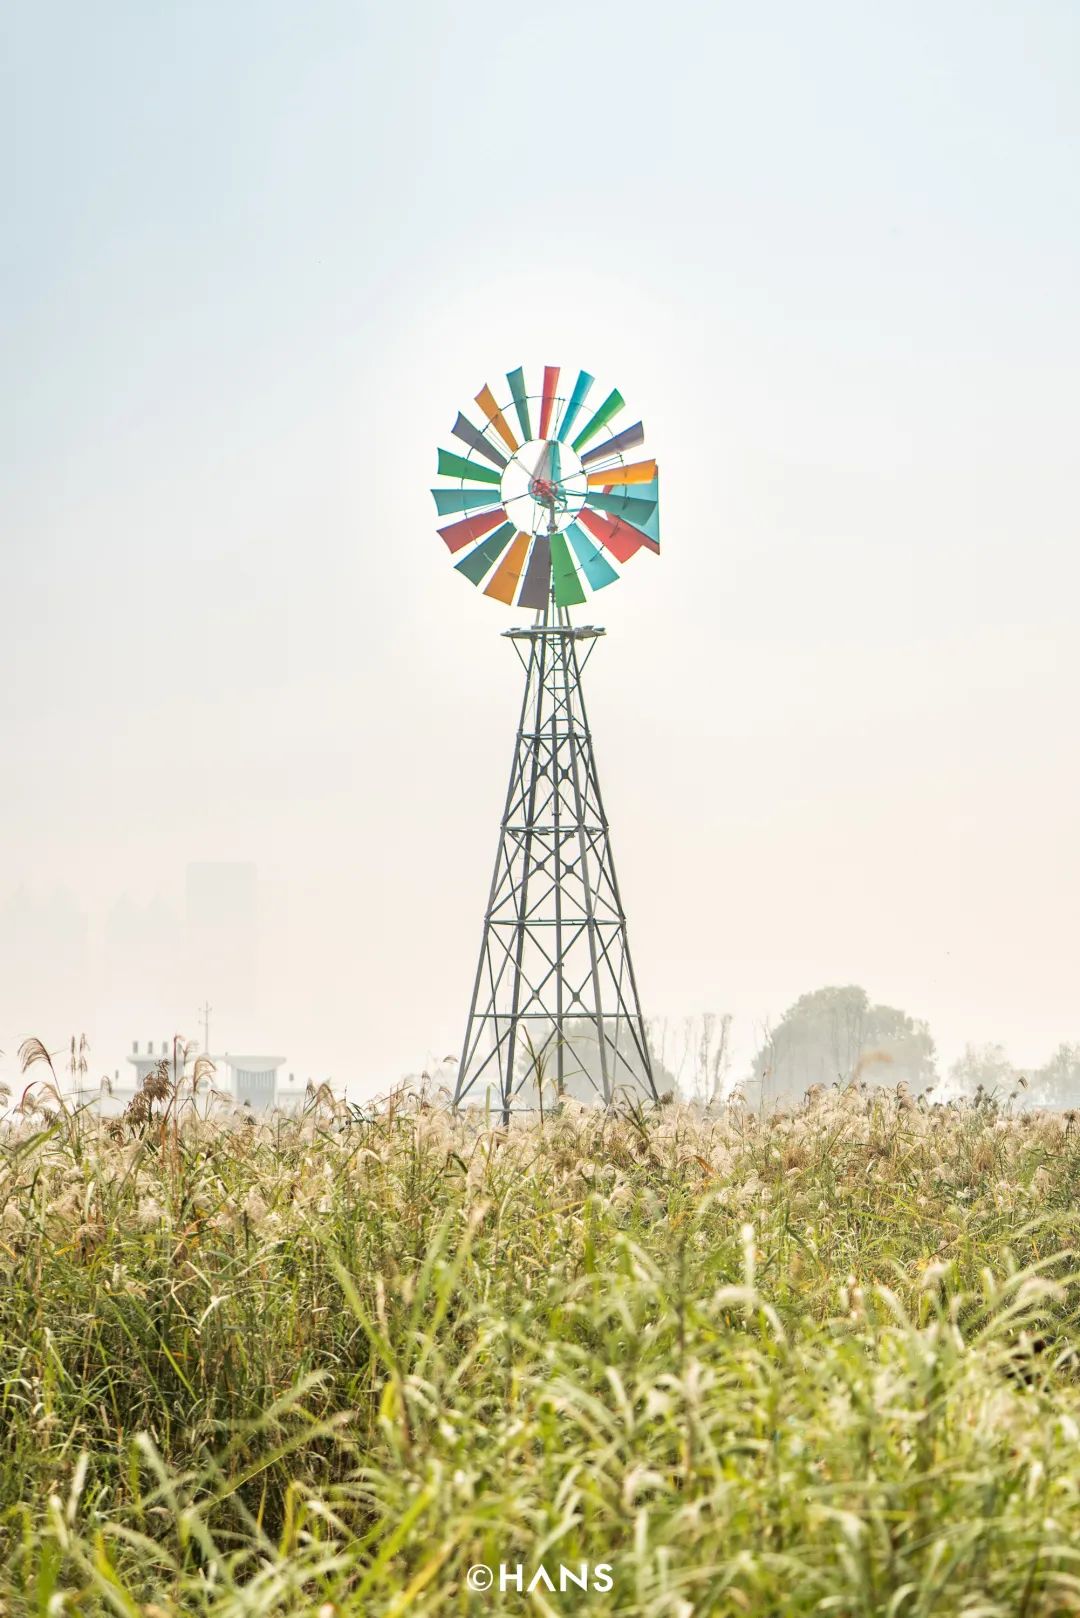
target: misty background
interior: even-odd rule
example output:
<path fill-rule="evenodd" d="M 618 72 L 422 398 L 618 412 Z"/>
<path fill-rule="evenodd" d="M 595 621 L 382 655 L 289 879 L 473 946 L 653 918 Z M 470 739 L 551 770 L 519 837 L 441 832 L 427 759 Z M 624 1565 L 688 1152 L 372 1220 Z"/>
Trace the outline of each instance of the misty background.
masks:
<path fill-rule="evenodd" d="M 747 1071 L 787 1007 L 821 985 L 854 985 L 930 1027 L 942 1069 L 995 1041 L 1030 1069 L 1080 1034 L 1078 995 L 1076 381 L 1080 359 L 1080 14 L 1073 5 L 553 4 L 492 14 L 429 5 L 44 3 L 0 17 L 0 110 L 6 151 L 0 313 L 0 1049 L 0 1076 L 13 1082 L 18 1041 L 88 1035 L 92 1072 L 113 1072 L 134 1040 L 202 1035 L 197 1006 L 210 1000 L 212 1047 L 282 1053 L 288 1067 L 367 1095 L 459 1047 L 511 750 L 521 676 L 500 632 L 519 618 L 463 585 L 435 534 L 430 490 L 437 446 L 478 388 L 513 367 L 582 366 L 621 390 L 662 465 L 663 556 L 642 556 L 584 615 L 608 626 L 585 685 L 644 1007 L 670 1028 L 703 1011 L 730 1013 L 733 1072 Z"/>

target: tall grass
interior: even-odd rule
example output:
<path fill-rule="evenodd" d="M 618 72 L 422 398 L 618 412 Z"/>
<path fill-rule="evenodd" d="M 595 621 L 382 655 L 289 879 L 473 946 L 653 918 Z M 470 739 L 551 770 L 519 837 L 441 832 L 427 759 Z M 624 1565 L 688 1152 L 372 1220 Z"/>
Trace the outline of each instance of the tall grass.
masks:
<path fill-rule="evenodd" d="M 297 1118 L 203 1112 L 176 1074 L 121 1122 L 31 1099 L 0 1137 L 0 1588 L 10 1614 L 226 1615 L 571 1612 L 687 1618 L 692 1614 L 1043 1615 L 1080 1612 L 1080 1378 L 1075 1351 L 1079 1144 L 1069 1119 L 1002 1115 L 992 1104 L 934 1109 L 857 1087 L 816 1096 L 798 1113 L 760 1118 L 738 1104 L 711 1115 L 672 1105 L 651 1116 L 605 1116 L 565 1101 L 541 1121 L 507 1129 L 414 1103 L 362 1115 L 322 1094 Z M 573 1565 L 611 1563 L 611 1593 L 471 1594 L 464 1578 L 470 1564 Z"/>

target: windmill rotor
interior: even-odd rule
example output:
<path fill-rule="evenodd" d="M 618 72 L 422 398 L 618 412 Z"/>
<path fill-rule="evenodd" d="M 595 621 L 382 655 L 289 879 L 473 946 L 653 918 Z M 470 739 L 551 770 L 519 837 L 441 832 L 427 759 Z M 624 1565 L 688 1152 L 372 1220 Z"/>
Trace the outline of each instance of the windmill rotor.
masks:
<path fill-rule="evenodd" d="M 581 369 L 568 393 L 559 393 L 560 366 L 545 366 L 540 394 L 528 393 L 522 367 L 506 374 L 509 397 L 501 404 L 486 383 L 474 397 L 481 416 L 480 426 L 460 411 L 450 433 L 466 451 L 439 448 L 437 466 L 442 483 L 432 490 L 438 516 L 452 518 L 437 530 L 455 560 L 455 568 L 484 594 L 507 605 L 541 610 L 550 602 L 558 609 L 578 605 L 622 576 L 620 571 L 640 549 L 659 553 L 658 474 L 655 460 L 630 458 L 644 443 L 643 423 L 611 428 L 626 404 L 618 389 L 609 390 L 594 411 L 587 408 L 595 378 Z"/>

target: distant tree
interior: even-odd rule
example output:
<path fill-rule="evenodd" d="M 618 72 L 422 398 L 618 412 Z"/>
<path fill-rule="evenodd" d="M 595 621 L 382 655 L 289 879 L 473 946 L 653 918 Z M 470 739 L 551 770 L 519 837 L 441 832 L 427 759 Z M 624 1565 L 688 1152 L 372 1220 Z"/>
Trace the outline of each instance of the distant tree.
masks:
<path fill-rule="evenodd" d="M 719 1101 L 728 1091 L 732 1017 L 731 1013 L 706 1012 L 673 1020 L 665 1019 L 649 1022 L 648 1033 L 657 1087 L 661 1093 L 674 1086 L 677 1094 L 707 1104 Z"/>
<path fill-rule="evenodd" d="M 718 1020 L 713 1012 L 702 1015 L 698 1051 L 698 1090 L 706 1104 L 718 1103 L 727 1092 L 727 1077 L 730 1067 L 730 1038 L 732 1015 L 726 1012 Z"/>
<path fill-rule="evenodd" d="M 563 1091 L 568 1096 L 589 1104 L 600 1103 L 603 1093 L 602 1064 L 596 1026 L 589 1018 L 575 1018 L 564 1022 L 563 1061 Z M 517 1050 L 515 1066 L 518 1079 L 524 1081 L 518 1093 L 517 1105 L 537 1106 L 536 1064 L 527 1040 L 521 1039 Z M 631 1065 L 630 1069 L 615 1059 L 609 1043 L 606 1053 L 609 1079 L 615 1089 L 632 1088 L 631 1073 L 637 1065 L 632 1037 L 624 1025 L 618 1043 Z M 545 1106 L 557 1102 L 558 1049 L 553 1041 L 542 1050 L 540 1064 Z M 650 1037 L 648 1046 L 657 1094 L 677 1093 L 676 1078 L 665 1066 Z M 604 1028 L 607 1041 L 615 1042 L 616 1024 L 605 1020 Z M 536 1051 L 544 1044 L 538 1025 L 533 1024 Z"/>
<path fill-rule="evenodd" d="M 936 1080 L 935 1050 L 928 1026 L 894 1007 L 871 1004 L 865 989 L 851 985 L 823 988 L 804 995 L 785 1012 L 776 1028 L 767 1027 L 747 1080 L 766 1102 L 801 1097 L 811 1085 L 863 1079 L 882 1084 L 904 1083 L 917 1092 Z"/>
<path fill-rule="evenodd" d="M 1080 1104 L 1080 1044 L 1062 1043 L 1045 1064 L 1030 1075 L 1030 1096 L 1034 1104 L 1054 1108 L 1066 1108 Z"/>
<path fill-rule="evenodd" d="M 992 1043 L 981 1046 L 967 1045 L 962 1056 L 950 1066 L 948 1075 L 950 1088 L 972 1096 L 980 1087 L 987 1095 L 996 1092 L 1002 1096 L 1016 1088 L 1019 1075 L 1002 1045 Z"/>

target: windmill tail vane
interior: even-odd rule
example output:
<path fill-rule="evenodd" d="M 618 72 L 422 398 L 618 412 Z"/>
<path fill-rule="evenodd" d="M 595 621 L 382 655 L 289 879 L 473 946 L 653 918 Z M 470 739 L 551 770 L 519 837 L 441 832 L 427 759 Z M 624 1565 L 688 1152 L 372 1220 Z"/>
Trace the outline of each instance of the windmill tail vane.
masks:
<path fill-rule="evenodd" d="M 624 1095 L 657 1100 L 652 1058 L 640 1004 L 582 687 L 581 672 L 603 630 L 571 625 L 569 610 L 621 577 L 621 570 L 641 550 L 659 553 L 657 461 L 640 456 L 645 434 L 640 420 L 625 428 L 616 421 L 626 404 L 616 388 L 589 405 L 595 379 L 582 369 L 563 393 L 560 366 L 545 366 L 540 393 L 528 393 L 523 368 L 507 373 L 503 404 L 486 384 L 474 397 L 481 423 L 459 412 L 450 434 L 462 448 L 437 450 L 441 486 L 432 490 L 438 516 L 451 519 L 438 529 L 458 571 L 489 598 L 534 612 L 532 625 L 506 630 L 525 670 L 525 687 L 454 1099 L 455 1106 L 494 1101 L 504 1117 L 544 1105 L 546 1094 L 573 1094 L 611 1107 Z"/>

